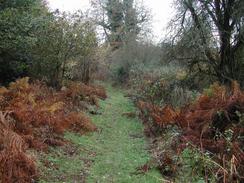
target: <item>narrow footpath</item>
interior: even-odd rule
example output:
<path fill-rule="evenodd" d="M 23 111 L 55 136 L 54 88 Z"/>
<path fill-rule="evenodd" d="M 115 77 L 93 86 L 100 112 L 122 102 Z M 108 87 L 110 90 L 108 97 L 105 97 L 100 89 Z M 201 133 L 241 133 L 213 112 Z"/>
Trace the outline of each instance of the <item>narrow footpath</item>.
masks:
<path fill-rule="evenodd" d="M 88 144 L 92 146 L 97 154 L 94 163 L 91 167 L 90 172 L 86 181 L 92 183 L 96 182 L 113 183 L 139 182 L 137 183 L 154 183 L 160 181 L 160 175 L 155 169 L 145 175 L 136 173 L 136 168 L 137 168 L 145 164 L 150 159 L 150 155 L 146 149 L 147 148 L 145 139 L 143 135 L 143 126 L 137 118 L 129 118 L 123 114 L 136 111 L 131 101 L 124 97 L 122 91 L 111 87 L 107 87 L 108 95 L 109 96 L 107 100 L 101 102 L 102 115 L 93 116 L 93 120 L 100 129 L 100 133 L 96 133 L 88 138 L 87 136 Z"/>
<path fill-rule="evenodd" d="M 92 120 L 97 126 L 99 130 L 97 132 L 81 136 L 71 133 L 66 134 L 66 138 L 78 146 L 81 150 L 77 151 L 70 158 L 66 160 L 64 155 L 59 155 L 59 157 L 52 157 L 51 160 L 56 158 L 56 162 L 59 162 L 60 157 L 64 156 L 62 163 L 59 163 L 64 172 L 62 176 L 69 182 L 76 183 L 74 182 L 101 183 L 153 183 L 162 182 L 162 178 L 159 172 L 155 168 L 144 174 L 137 173 L 137 168 L 147 163 L 150 159 L 150 154 L 147 149 L 146 139 L 143 134 L 143 124 L 136 118 L 130 118 L 123 114 L 127 113 L 136 112 L 132 102 L 128 98 L 124 97 L 123 91 L 119 89 L 114 88 L 109 85 L 107 87 L 108 99 L 100 102 L 100 115 L 91 115 Z M 65 170 L 70 166 L 72 166 L 71 171 Z M 60 175 L 55 176 L 60 178 L 61 174 L 61 173 L 56 172 Z M 79 176 L 75 175 L 79 172 Z"/>

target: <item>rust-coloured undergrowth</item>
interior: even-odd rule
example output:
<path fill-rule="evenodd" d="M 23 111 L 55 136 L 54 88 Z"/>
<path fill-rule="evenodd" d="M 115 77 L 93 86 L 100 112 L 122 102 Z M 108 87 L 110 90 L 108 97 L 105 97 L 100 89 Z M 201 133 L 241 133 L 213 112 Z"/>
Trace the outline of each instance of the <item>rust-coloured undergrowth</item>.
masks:
<path fill-rule="evenodd" d="M 35 162 L 35 158 L 30 155 L 27 151 L 29 148 L 33 148 L 37 150 L 47 150 L 48 146 L 55 146 L 64 144 L 65 142 L 62 137 L 62 134 L 67 130 L 71 130 L 82 134 L 88 132 L 96 130 L 96 126 L 91 121 L 80 109 L 77 100 L 97 101 L 97 97 L 104 99 L 106 98 L 106 92 L 102 87 L 89 86 L 79 83 L 75 83 L 69 84 L 65 90 L 57 91 L 38 81 L 31 83 L 29 82 L 29 78 L 24 78 L 12 83 L 11 82 L 8 88 L 4 87 L 0 88 L 0 182 L 8 183 L 17 182 L 21 183 L 32 182 L 37 179 L 38 173 Z"/>
<path fill-rule="evenodd" d="M 176 125 L 181 129 L 182 133 L 178 139 L 180 142 L 175 151 L 180 152 L 190 144 L 198 148 L 202 151 L 208 151 L 214 154 L 214 160 L 220 165 L 228 169 L 227 173 L 223 168 L 216 170 L 216 174 L 220 177 L 220 182 L 223 181 L 232 182 L 238 179 L 243 180 L 244 169 L 243 134 L 244 136 L 243 118 L 242 114 L 244 113 L 244 93 L 240 88 L 237 82 L 233 82 L 231 89 L 218 84 L 214 84 L 198 98 L 195 102 L 180 109 L 175 109 L 170 106 L 161 107 L 150 103 L 139 101 L 137 105 L 141 112 L 141 116 L 145 122 L 149 121 L 150 119 L 154 122 L 148 131 L 154 133 L 156 129 L 163 129 L 170 125 Z M 233 132 L 228 135 L 228 132 Z"/>

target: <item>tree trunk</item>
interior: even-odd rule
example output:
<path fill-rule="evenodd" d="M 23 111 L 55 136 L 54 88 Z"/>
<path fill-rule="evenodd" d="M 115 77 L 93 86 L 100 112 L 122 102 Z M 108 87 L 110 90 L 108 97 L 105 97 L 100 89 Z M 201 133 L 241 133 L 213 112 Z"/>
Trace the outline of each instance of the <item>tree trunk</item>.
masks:
<path fill-rule="evenodd" d="M 222 83 L 227 83 L 231 81 L 233 79 L 235 79 L 234 72 L 234 66 L 235 61 L 234 56 L 231 49 L 231 42 L 230 44 L 231 39 L 231 35 L 230 31 L 224 30 L 220 33 L 221 45 L 220 50 L 220 54 L 219 73 L 219 78 Z"/>

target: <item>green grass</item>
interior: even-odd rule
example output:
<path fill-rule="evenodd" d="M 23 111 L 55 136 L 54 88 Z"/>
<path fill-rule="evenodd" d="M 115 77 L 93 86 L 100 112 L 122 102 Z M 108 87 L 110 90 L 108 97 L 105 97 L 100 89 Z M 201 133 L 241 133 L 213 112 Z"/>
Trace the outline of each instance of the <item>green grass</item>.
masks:
<path fill-rule="evenodd" d="M 150 160 L 150 154 L 146 149 L 147 147 L 145 139 L 143 136 L 143 125 L 135 118 L 128 118 L 122 115 L 123 113 L 136 111 L 133 105 L 128 99 L 123 96 L 123 91 L 107 86 L 108 99 L 100 102 L 102 115 L 97 115 L 91 116 L 92 120 L 99 128 L 98 132 L 92 133 L 88 135 L 82 136 L 72 133 L 66 133 L 65 138 L 72 141 L 77 151 L 73 156 L 67 156 L 64 150 L 59 149 L 48 155 L 48 160 L 54 163 L 59 169 L 54 171 L 50 170 L 45 173 L 45 177 L 42 182 L 83 182 L 77 179 L 86 179 L 86 182 L 91 183 L 99 182 L 100 183 L 151 183 L 162 182 L 162 178 L 159 172 L 154 169 L 144 174 L 136 174 L 136 169 L 146 163 Z M 61 180 L 61 175 L 63 179 Z"/>

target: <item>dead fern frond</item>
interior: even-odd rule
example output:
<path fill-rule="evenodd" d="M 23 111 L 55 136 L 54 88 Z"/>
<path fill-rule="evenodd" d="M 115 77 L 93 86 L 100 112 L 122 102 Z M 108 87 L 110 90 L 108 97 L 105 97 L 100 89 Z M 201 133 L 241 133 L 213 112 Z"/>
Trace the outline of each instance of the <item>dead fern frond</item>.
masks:
<path fill-rule="evenodd" d="M 243 137 L 244 133 L 243 127 L 241 123 L 241 118 L 240 114 L 244 114 L 244 93 L 240 88 L 239 84 L 234 80 L 230 89 L 217 83 L 215 83 L 207 90 L 194 102 L 182 108 L 178 111 L 168 106 L 163 107 L 157 106 L 140 101 L 137 105 L 141 112 L 141 116 L 148 119 L 144 119 L 144 121 L 150 121 L 151 118 L 157 127 L 153 129 L 164 128 L 169 125 L 175 124 L 182 130 L 182 134 L 180 138 L 181 143 L 177 149 L 182 149 L 186 148 L 189 142 L 203 151 L 210 151 L 217 156 L 214 156 L 214 160 L 221 164 L 232 161 L 232 171 L 224 174 L 230 180 L 234 180 L 233 175 L 244 174 L 244 153 L 242 148 L 244 144 L 240 137 Z M 230 130 L 232 131 L 233 135 L 227 138 L 225 134 Z M 227 151 L 228 146 L 232 147 Z M 224 156 L 225 158 L 224 163 L 222 160 Z M 231 141 L 227 139 L 231 137 Z M 233 158 L 233 157 L 235 157 L 235 162 Z M 223 177 L 223 174 L 219 175 Z"/>
<path fill-rule="evenodd" d="M 32 83 L 28 82 L 30 78 L 26 77 L 11 83 L 8 88 L 0 88 L 0 176 L 0 182 L 18 182 L 23 183 L 28 182 L 33 182 L 37 176 L 37 171 L 34 158 L 28 155 L 26 151 L 29 148 L 34 148 L 38 150 L 46 150 L 48 146 L 63 145 L 65 141 L 63 140 L 61 135 L 67 130 L 72 130 L 83 134 L 84 133 L 96 130 L 96 126 L 91 121 L 84 113 L 78 111 L 76 106 L 79 101 L 87 97 L 97 106 L 97 100 L 96 96 L 103 98 L 105 97 L 105 92 L 100 88 L 92 87 L 81 84 L 73 86 L 65 91 L 56 91 L 53 89 L 49 88 L 43 83 L 37 81 Z M 10 111 L 12 112 L 1 112 L 2 111 Z"/>

